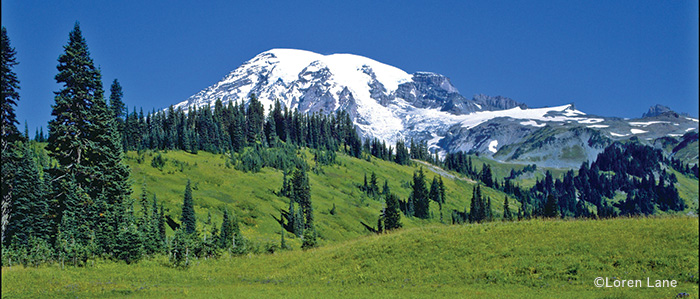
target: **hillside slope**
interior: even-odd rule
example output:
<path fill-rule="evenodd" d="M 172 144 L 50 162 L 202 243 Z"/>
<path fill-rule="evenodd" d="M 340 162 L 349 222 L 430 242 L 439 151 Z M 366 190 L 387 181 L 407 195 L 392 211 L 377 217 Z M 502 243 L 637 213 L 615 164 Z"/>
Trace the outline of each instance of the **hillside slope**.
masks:
<path fill-rule="evenodd" d="M 390 234 L 360 238 L 307 251 L 296 251 L 199 261 L 186 271 L 168 267 L 164 257 L 129 266 L 122 263 L 100 262 L 93 266 L 63 270 L 57 265 L 39 268 L 7 267 L 2 269 L 2 284 L 3 296 L 37 297 L 49 294 L 64 296 L 112 297 L 127 295 L 138 297 L 260 298 L 265 297 L 379 297 L 414 298 L 432 296 L 447 297 L 553 298 L 672 298 L 681 293 L 688 293 L 692 299 L 698 296 L 698 218 L 624 218 L 596 221 L 532 221 L 452 226 L 435 225 L 401 230 Z M 642 280 L 644 288 L 596 288 L 594 282 L 595 277 Z M 652 280 L 677 280 L 677 287 L 646 288 L 647 277 Z"/>
<path fill-rule="evenodd" d="M 280 218 L 280 209 L 288 209 L 288 199 L 275 194 L 282 187 L 283 171 L 265 167 L 257 173 L 239 171 L 227 163 L 228 157 L 200 151 L 197 155 L 181 151 L 170 151 L 160 153 L 165 160 L 165 167 L 161 170 L 152 166 L 151 161 L 157 154 L 150 151 L 140 153 L 128 152 L 125 161 L 130 167 L 134 193 L 132 198 L 140 198 L 144 181 L 147 191 L 147 198 L 151 201 L 155 192 L 159 202 L 165 203 L 166 213 L 178 222 L 187 178 L 192 181 L 195 210 L 199 231 L 211 231 L 213 225 L 220 226 L 224 208 L 234 211 L 242 226 L 243 235 L 261 245 L 280 243 L 280 226 L 273 217 Z M 311 194 L 317 229 L 321 238 L 321 244 L 351 239 L 369 233 L 359 222 L 376 225 L 378 216 L 384 205 L 383 201 L 367 197 L 357 186 L 363 184 L 365 174 L 370 178 L 372 172 L 376 173 L 380 188 L 386 179 L 391 191 L 405 200 L 409 195 L 413 173 L 422 167 L 426 176 L 428 186 L 435 175 L 427 166 L 407 166 L 372 158 L 370 162 L 338 154 L 338 164 L 322 167 L 323 174 L 309 171 Z M 443 208 L 444 222 L 449 223 L 452 209 L 462 211 L 469 206 L 474 182 L 443 176 L 447 199 Z M 438 205 L 431 202 L 430 210 L 434 218 L 427 220 L 401 217 L 405 228 L 440 222 Z M 503 209 L 504 193 L 488 188 L 483 188 L 484 194 L 491 197 L 494 211 L 500 217 Z M 314 165 L 313 156 L 309 151 L 302 151 L 309 165 Z M 295 247 L 300 244 L 290 233 L 284 236 Z M 511 200 L 511 211 L 517 211 L 517 201 Z M 212 224 L 207 224 L 208 213 L 211 213 Z M 336 214 L 331 216 L 330 211 L 335 204 Z M 140 204 L 136 204 L 137 212 Z"/>

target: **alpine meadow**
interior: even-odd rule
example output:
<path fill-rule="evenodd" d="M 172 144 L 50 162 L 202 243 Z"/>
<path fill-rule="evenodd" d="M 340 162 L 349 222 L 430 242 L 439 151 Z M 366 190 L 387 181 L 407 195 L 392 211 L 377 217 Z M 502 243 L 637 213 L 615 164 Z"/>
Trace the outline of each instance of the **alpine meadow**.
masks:
<path fill-rule="evenodd" d="M 31 132 L 16 108 L 27 99 L 20 93 L 18 52 L 11 42 L 12 28 L 2 26 L 2 298 L 124 297 L 233 298 L 693 298 L 699 297 L 699 224 L 698 117 L 658 103 L 638 118 L 590 115 L 572 103 L 537 108 L 503 96 L 463 96 L 446 76 L 431 72 L 410 72 L 360 55 L 280 48 L 248 54 L 249 59 L 201 92 L 157 108 L 132 106 L 129 80 L 103 79 L 111 66 L 96 60 L 115 52 L 104 48 L 105 37 L 91 39 L 99 30 L 75 22 L 57 60 L 52 101 L 40 102 L 51 108 L 51 119 Z"/>

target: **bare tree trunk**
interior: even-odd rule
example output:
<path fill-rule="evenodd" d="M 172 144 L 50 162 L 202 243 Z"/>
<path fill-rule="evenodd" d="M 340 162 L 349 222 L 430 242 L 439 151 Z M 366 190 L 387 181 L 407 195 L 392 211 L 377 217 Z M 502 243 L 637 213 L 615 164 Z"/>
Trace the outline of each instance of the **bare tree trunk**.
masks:
<path fill-rule="evenodd" d="M 1 225 L 0 240 L 3 244 L 4 242 L 5 232 L 8 224 L 9 222 L 9 218 L 11 202 L 12 197 L 11 196 L 11 190 L 7 190 L 8 194 L 4 195 L 2 199 L 1 210 Z"/>

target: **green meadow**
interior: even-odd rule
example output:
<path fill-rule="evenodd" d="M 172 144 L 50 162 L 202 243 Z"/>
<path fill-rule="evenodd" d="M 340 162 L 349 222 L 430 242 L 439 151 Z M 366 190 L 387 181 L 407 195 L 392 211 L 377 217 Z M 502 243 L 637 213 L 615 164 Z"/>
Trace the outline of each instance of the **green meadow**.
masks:
<path fill-rule="evenodd" d="M 130 168 L 136 214 L 142 213 L 139 202 L 144 185 L 149 204 L 154 195 L 166 206 L 166 214 L 179 222 L 185 185 L 189 178 L 192 182 L 197 228 L 203 236 L 220 225 L 224 208 L 235 213 L 251 253 L 234 257 L 225 251 L 219 259 L 195 259 L 187 269 L 172 267 L 167 256 L 152 256 L 133 264 L 97 259 L 80 268 L 55 264 L 34 267 L 15 266 L 2 268 L 2 298 L 109 297 L 203 298 L 265 298 L 269 297 L 352 298 L 496 297 L 503 298 L 672 298 L 682 292 L 698 297 L 698 218 L 672 215 L 644 218 L 621 218 L 606 220 L 536 220 L 459 225 L 450 225 L 451 210 L 464 211 L 469 205 L 475 182 L 456 174 L 417 163 L 407 167 L 373 158 L 369 161 L 338 154 L 337 164 L 322 167 L 318 173 L 309 170 L 311 193 L 320 247 L 304 251 L 300 249 L 301 241 L 292 234 L 284 232 L 285 241 L 293 250 L 279 249 L 282 231 L 274 217 L 280 218 L 280 209 L 287 209 L 289 199 L 276 195 L 282 184 L 283 172 L 266 167 L 257 173 L 237 171 L 226 155 L 172 151 L 162 152 L 128 152 L 125 159 Z M 387 181 L 391 191 L 404 199 L 409 195 L 412 176 L 421 166 L 429 182 L 440 171 L 448 192 L 442 222 L 437 204 L 431 202 L 432 219 L 401 218 L 404 228 L 387 234 L 376 235 L 368 232 L 360 222 L 375 226 L 384 201 L 368 197 L 357 187 L 375 171 L 380 187 Z M 598 288 L 593 284 L 596 277 L 641 280 L 677 280 L 676 288 Z M 693 210 L 697 207 L 697 180 L 677 174 L 679 192 Z M 505 193 L 482 186 L 483 193 L 491 198 L 496 218 L 501 218 Z M 165 161 L 163 168 L 152 167 L 151 162 L 159 153 Z M 301 154 L 313 168 L 313 153 L 304 149 Z M 506 165 L 493 164 L 498 176 L 506 175 Z M 510 199 L 511 211 L 517 211 L 517 201 Z M 477 168 L 485 161 L 476 158 Z"/>
<path fill-rule="evenodd" d="M 144 182 L 149 202 L 155 194 L 159 202 L 164 202 L 168 216 L 179 221 L 185 186 L 188 179 L 192 181 L 195 210 L 199 231 L 210 231 L 213 225 L 220 225 L 225 208 L 236 213 L 244 236 L 258 246 L 265 247 L 280 243 L 280 225 L 273 217 L 280 218 L 280 209 L 288 209 L 289 200 L 276 194 L 282 186 L 283 171 L 265 167 L 258 173 L 237 171 L 234 166 L 227 163 L 228 157 L 204 152 L 193 154 L 181 151 L 160 152 L 166 162 L 162 170 L 151 166 L 151 160 L 158 154 L 151 151 L 145 151 L 140 154 L 136 152 L 129 152 L 125 159 L 131 170 L 133 198 L 140 198 Z M 337 164 L 322 167 L 320 172 L 309 171 L 310 184 L 316 227 L 320 237 L 321 245 L 352 239 L 369 234 L 360 221 L 374 227 L 384 204 L 384 200 L 367 197 L 358 187 L 363 184 L 365 173 L 369 181 L 373 171 L 376 175 L 380 189 L 386 180 L 392 193 L 397 193 L 403 200 L 409 196 L 413 173 L 422 167 L 429 185 L 436 173 L 418 162 L 413 166 L 404 166 L 374 158 L 369 161 L 354 158 L 338 153 Z M 447 200 L 443 208 L 443 223 L 451 223 L 451 210 L 463 211 L 469 206 L 475 182 L 453 173 L 455 178 L 443 177 Z M 437 203 L 431 202 L 432 219 L 426 220 L 402 217 L 402 224 L 407 228 L 422 226 L 431 223 L 440 223 L 440 212 Z M 505 193 L 482 186 L 483 193 L 491 198 L 494 211 L 499 218 L 502 213 Z M 291 233 L 284 236 L 294 248 L 301 244 Z M 301 154 L 313 168 L 313 154 L 305 149 Z M 517 201 L 510 199 L 510 211 L 517 212 Z M 211 224 L 207 224 L 208 214 L 211 214 Z M 139 204 L 135 204 L 136 211 L 140 213 Z M 335 215 L 329 213 L 335 205 Z"/>
<path fill-rule="evenodd" d="M 68 267 L 63 270 L 56 264 L 37 268 L 9 267 L 2 268 L 2 291 L 5 298 L 67 297 L 122 297 L 189 298 L 344 297 L 367 298 L 393 297 L 398 298 L 441 297 L 558 298 L 673 298 L 680 293 L 688 293 L 692 299 L 698 297 L 698 218 L 661 217 L 657 218 L 621 218 L 609 220 L 553 221 L 543 220 L 451 226 L 438 224 L 405 229 L 387 234 L 367 236 L 327 245 L 307 251 L 300 250 L 233 257 L 226 255 L 218 259 L 200 260 L 186 270 L 168 267 L 167 257 L 154 257 L 132 265 L 108 261 L 98 261 L 83 268 Z M 596 277 L 642 280 L 645 286 L 636 288 L 600 288 L 593 286 Z M 646 288 L 647 278 L 654 280 L 677 280 L 676 288 Z"/>

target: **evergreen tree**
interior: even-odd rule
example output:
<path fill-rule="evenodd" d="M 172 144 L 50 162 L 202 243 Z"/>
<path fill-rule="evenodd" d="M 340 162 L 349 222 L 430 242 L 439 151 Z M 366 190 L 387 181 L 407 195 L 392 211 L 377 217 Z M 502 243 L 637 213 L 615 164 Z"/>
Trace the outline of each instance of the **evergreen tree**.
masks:
<path fill-rule="evenodd" d="M 285 250 L 286 250 L 290 249 L 289 245 L 286 243 L 285 238 L 285 231 L 283 227 L 282 228 L 280 232 L 281 238 L 280 245 L 280 249 Z"/>
<path fill-rule="evenodd" d="M 292 199 L 299 204 L 301 211 L 304 216 L 305 224 L 305 229 L 311 227 L 313 223 L 313 210 L 311 204 L 311 199 L 309 181 L 308 176 L 304 169 L 297 169 L 294 174 L 292 180 Z"/>
<path fill-rule="evenodd" d="M 437 203 L 441 203 L 442 201 L 442 197 L 441 199 L 442 194 L 440 188 L 439 182 L 438 181 L 437 176 L 433 178 L 430 188 L 429 194 L 429 198 L 433 201 Z"/>
<path fill-rule="evenodd" d="M 166 239 L 166 228 L 165 226 L 166 222 L 165 218 L 164 207 L 162 203 L 161 202 L 160 206 L 158 218 L 158 235 L 159 239 L 164 246 Z"/>
<path fill-rule="evenodd" d="M 550 218 L 555 218 L 559 217 L 559 211 L 557 201 L 553 194 L 549 193 L 551 194 L 548 194 L 546 202 L 544 208 L 544 216 Z"/>
<path fill-rule="evenodd" d="M 379 195 L 379 188 L 377 184 L 377 177 L 374 171 L 373 171 L 370 178 L 368 194 L 369 195 L 373 197 Z"/>
<path fill-rule="evenodd" d="M 52 196 L 60 203 L 59 208 L 55 213 L 59 223 L 69 223 L 61 219 L 66 208 L 75 209 L 73 214 L 77 216 L 97 240 L 102 252 L 108 252 L 110 244 L 114 243 L 123 210 L 123 202 L 131 193 L 130 185 L 128 181 L 129 171 L 122 162 L 122 146 L 113 116 L 104 100 L 100 72 L 94 65 L 77 22 L 74 28 L 69 35 L 69 43 L 64 47 L 65 53 L 60 56 L 56 80 L 63 87 L 56 95 L 52 113 L 55 118 L 49 122 L 49 136 L 47 151 L 58 162 L 58 166 L 49 171 L 56 182 Z M 69 207 L 68 202 L 73 201 L 67 197 L 73 192 L 74 198 L 87 196 L 87 200 L 74 201 L 79 207 Z M 76 190 L 66 190 L 71 186 Z M 58 182 L 67 180 L 71 182 Z"/>
<path fill-rule="evenodd" d="M 56 247 L 59 257 L 62 261 L 67 260 L 75 265 L 83 265 L 91 255 L 96 253 L 96 244 L 94 226 L 87 207 L 84 203 L 90 202 L 90 199 L 86 192 L 76 182 L 75 178 L 68 172 L 68 176 L 61 180 L 56 180 L 54 185 L 56 190 L 65 190 L 61 198 L 61 218 L 58 224 L 56 240 Z"/>
<path fill-rule="evenodd" d="M 183 204 L 182 208 L 181 221 L 185 233 L 190 234 L 195 233 L 196 229 L 196 223 L 193 205 L 193 200 L 191 186 L 191 182 L 188 178 L 187 184 L 185 190 Z"/>
<path fill-rule="evenodd" d="M 60 245 L 66 254 L 75 258 L 79 255 L 84 258 L 83 250 L 90 244 L 94 244 L 95 230 L 100 219 L 92 215 L 91 210 L 97 207 L 104 208 L 103 199 L 96 196 L 100 181 L 93 178 L 102 174 L 97 167 L 101 161 L 91 156 L 96 153 L 97 142 L 91 139 L 103 124 L 99 122 L 98 115 L 100 107 L 96 107 L 100 101 L 104 102 L 102 95 L 101 76 L 99 71 L 94 65 L 77 22 L 74 28 L 69 35 L 69 43 L 64 47 L 65 53 L 59 56 L 58 73 L 55 78 L 58 83 L 63 85 L 62 90 L 56 93 L 52 114 L 55 118 L 49 122 L 49 138 L 47 148 L 50 156 L 57 160 L 58 167 L 51 169 L 55 181 L 53 198 L 58 200 L 61 208 L 55 212 L 61 226 L 60 232 L 63 239 Z M 80 227 L 75 227 L 72 223 L 78 223 Z"/>
<path fill-rule="evenodd" d="M 48 210 L 48 205 L 44 193 L 45 190 L 43 180 L 40 176 L 38 167 L 33 158 L 34 154 L 27 143 L 23 144 L 24 152 L 17 166 L 13 186 L 13 198 L 9 220 L 5 236 L 12 244 L 20 246 L 26 246 L 31 237 L 46 238 L 46 229 L 49 225 L 46 220 L 46 214 Z"/>
<path fill-rule="evenodd" d="M 240 230 L 238 219 L 234 211 L 230 214 L 232 226 L 232 237 L 231 235 L 233 241 L 231 245 L 231 249 L 232 253 L 238 254 L 242 254 L 246 252 L 247 248 L 246 241 Z"/>
<path fill-rule="evenodd" d="M 426 219 L 430 217 L 429 208 L 429 197 L 428 190 L 425 183 L 425 177 L 421 166 L 418 172 L 415 172 L 413 176 L 412 191 L 409 198 L 414 204 L 415 212 L 414 216 L 419 218 Z"/>
<path fill-rule="evenodd" d="M 263 131 L 264 117 L 264 109 L 262 105 L 258 100 L 255 94 L 251 94 L 249 103 L 248 107 L 246 111 L 246 122 L 247 142 L 253 143 L 257 141 L 261 141 Z"/>
<path fill-rule="evenodd" d="M 493 209 L 492 211 L 491 201 L 490 197 L 486 197 L 485 213 L 486 215 L 485 219 L 488 221 L 492 221 L 494 220 Z"/>
<path fill-rule="evenodd" d="M 317 234 L 313 225 L 313 223 L 311 223 L 311 225 L 306 228 L 305 228 L 302 240 L 302 244 L 301 248 L 304 249 L 309 249 L 317 246 Z"/>
<path fill-rule="evenodd" d="M 443 192 L 444 185 L 441 186 L 441 176 L 439 181 L 438 177 L 434 177 L 432 181 L 429 193 L 429 199 L 439 204 L 440 219 L 441 221 L 443 220 L 442 215 L 442 206 L 443 202 L 444 190 Z"/>
<path fill-rule="evenodd" d="M 6 29 L 3 25 L 1 31 L 1 39 L 0 44 L 2 53 L 0 55 L 1 60 L 0 65 L 0 80 L 2 96 L 0 98 L 0 122 L 1 162 L 0 166 L 1 174 L 1 191 L 2 195 L 1 210 L 1 231 L 0 238 L 5 245 L 5 233 L 9 219 L 13 196 L 13 189 L 14 175 L 16 171 L 14 168 L 19 160 L 19 150 L 16 142 L 22 139 L 16 125 L 19 123 L 16 118 L 15 107 L 19 99 L 19 81 L 13 69 L 18 63 L 15 57 L 16 53 L 14 48 L 11 47 L 9 38 Z"/>
<path fill-rule="evenodd" d="M 124 149 L 126 149 L 125 126 L 125 118 L 127 111 L 126 107 L 123 101 L 122 102 L 123 94 L 122 88 L 117 79 L 113 80 L 110 90 L 110 96 L 109 107 L 116 122 L 116 130 L 118 131 L 121 138 Z"/>
<path fill-rule="evenodd" d="M 19 81 L 16 74 L 12 69 L 18 64 L 15 57 L 16 53 L 15 49 L 11 47 L 10 41 L 5 27 L 2 25 L 1 34 L 1 40 L 0 44 L 2 52 L 0 56 L 2 60 L 0 63 L 0 82 L 2 85 L 2 97 L 0 98 L 1 118 L 0 124 L 2 140 L 2 152 L 6 151 L 10 143 L 20 138 L 19 132 L 16 125 L 19 123 L 16 118 L 14 108 L 19 100 Z"/>
<path fill-rule="evenodd" d="M 92 161 L 88 161 L 86 157 L 92 143 L 90 138 L 96 124 L 90 122 L 94 117 L 91 110 L 95 104 L 96 100 L 102 98 L 101 75 L 90 57 L 86 42 L 82 35 L 79 25 L 76 23 L 74 29 L 70 32 L 68 45 L 64 47 L 65 53 L 60 56 L 58 68 L 59 72 L 56 76 L 56 81 L 64 86 L 56 95 L 52 113 L 55 118 L 49 122 L 49 138 L 47 148 L 49 155 L 56 159 L 60 166 L 57 177 L 61 177 L 69 175 L 75 178 L 78 188 L 88 188 L 87 179 L 92 174 L 89 168 Z"/>
<path fill-rule="evenodd" d="M 513 220 L 513 216 L 510 210 L 508 199 L 508 196 L 505 196 L 504 205 L 503 220 L 506 221 L 511 221 Z"/>
<path fill-rule="evenodd" d="M 160 230 L 160 225 L 162 221 L 164 225 L 164 220 L 159 212 L 158 207 L 158 203 L 157 198 L 154 192 L 152 204 L 150 212 L 150 227 L 148 236 L 145 237 L 155 240 L 155 245 L 153 249 L 155 251 L 159 251 L 162 249 L 165 242 L 165 238 L 161 237 Z"/>
<path fill-rule="evenodd" d="M 229 248 L 233 245 L 234 241 L 234 230 L 233 223 L 231 220 L 227 209 L 224 209 L 223 219 L 220 231 L 220 240 L 219 238 L 221 248 Z"/>
<path fill-rule="evenodd" d="M 143 236 L 139 230 L 137 224 L 133 211 L 133 203 L 131 199 L 129 199 L 124 203 L 121 204 L 124 205 L 122 221 L 119 225 L 115 243 L 113 246 L 114 256 L 119 259 L 124 261 L 128 264 L 134 263 L 142 258 L 144 251 L 144 238 L 148 239 L 148 236 Z"/>
<path fill-rule="evenodd" d="M 388 180 L 385 180 L 385 182 L 382 189 L 382 195 L 385 196 L 390 193 L 390 190 L 388 184 Z"/>
<path fill-rule="evenodd" d="M 383 220 L 384 218 L 384 228 L 387 230 L 391 230 L 403 227 L 400 221 L 399 202 L 399 198 L 394 194 L 388 192 L 385 193 L 385 197 L 386 207 L 385 205 Z"/>
<path fill-rule="evenodd" d="M 490 213 L 490 209 L 489 200 L 483 197 L 481 193 L 480 185 L 478 185 L 473 188 L 473 193 L 472 198 L 469 215 L 469 219 L 470 223 L 487 221 L 489 217 Z"/>

